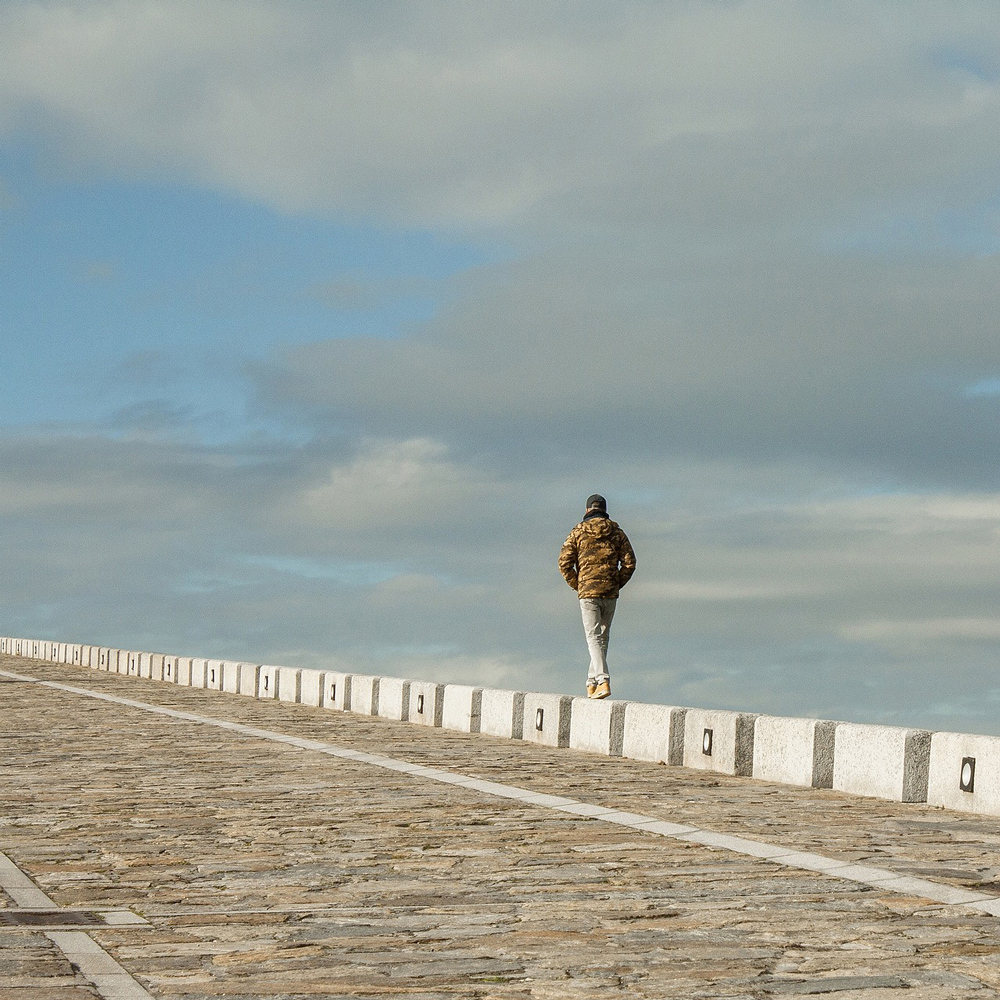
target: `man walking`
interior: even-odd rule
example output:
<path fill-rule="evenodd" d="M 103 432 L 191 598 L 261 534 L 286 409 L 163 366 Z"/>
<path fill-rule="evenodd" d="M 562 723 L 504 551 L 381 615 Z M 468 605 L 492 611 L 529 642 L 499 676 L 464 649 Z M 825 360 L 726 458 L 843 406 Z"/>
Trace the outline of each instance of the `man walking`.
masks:
<path fill-rule="evenodd" d="M 610 628 L 620 590 L 632 578 L 636 565 L 635 556 L 627 535 L 607 514 L 607 503 L 603 496 L 595 494 L 588 497 L 584 519 L 570 533 L 560 552 L 559 568 L 567 583 L 578 593 L 590 659 L 587 687 L 588 698 L 603 699 L 610 695 L 610 678 L 606 659 Z"/>

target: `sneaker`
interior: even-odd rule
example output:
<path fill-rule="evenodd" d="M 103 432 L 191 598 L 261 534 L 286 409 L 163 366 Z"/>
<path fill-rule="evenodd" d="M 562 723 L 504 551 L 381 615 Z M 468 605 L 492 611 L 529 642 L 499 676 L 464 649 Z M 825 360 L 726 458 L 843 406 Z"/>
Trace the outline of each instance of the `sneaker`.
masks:
<path fill-rule="evenodd" d="M 609 697 L 611 693 L 609 681 L 606 680 L 598 684 L 593 694 L 588 696 L 594 699 L 603 699 Z"/>
<path fill-rule="evenodd" d="M 586 689 L 587 697 L 591 699 L 595 697 L 595 693 L 597 688 L 597 684 L 596 680 L 589 679 L 587 680 Z"/>

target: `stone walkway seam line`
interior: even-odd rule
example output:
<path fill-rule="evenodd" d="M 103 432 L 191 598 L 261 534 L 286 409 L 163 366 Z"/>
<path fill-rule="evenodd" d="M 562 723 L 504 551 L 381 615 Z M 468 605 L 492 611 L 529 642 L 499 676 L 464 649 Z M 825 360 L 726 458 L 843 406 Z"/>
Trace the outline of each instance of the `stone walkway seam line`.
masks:
<path fill-rule="evenodd" d="M 104 1000 L 155 1000 L 138 982 L 86 933 L 78 931 L 50 931 L 45 934 L 63 953 L 66 957 L 93 985 Z"/>
<path fill-rule="evenodd" d="M 358 751 L 311 739 L 294 736 L 102 693 L 7 671 L 0 670 L 1 676 L 168 717 L 224 729 L 244 735 L 427 779 L 468 788 L 485 794 L 667 837 L 763 860 L 785 867 L 806 870 L 848 881 L 994 916 L 1000 916 L 1000 896 L 969 891 L 924 879 L 899 874 L 873 866 L 835 859 L 778 845 L 669 822 L 641 814 L 619 810 L 499 783 L 477 779 L 455 772 L 410 763 L 386 756 Z"/>
<path fill-rule="evenodd" d="M 46 894 L 8 857 L 0 852 L 0 890 L 7 894 L 18 907 L 28 909 L 57 909 L 57 904 Z"/>
<path fill-rule="evenodd" d="M 84 931 L 44 931 L 45 935 L 94 987 L 104 1000 L 155 1000 L 105 950 Z M 58 905 L 45 893 L 5 854 L 0 853 L 0 888 L 20 907 L 28 909 L 59 909 Z M 140 919 L 126 923 L 146 923 Z"/>

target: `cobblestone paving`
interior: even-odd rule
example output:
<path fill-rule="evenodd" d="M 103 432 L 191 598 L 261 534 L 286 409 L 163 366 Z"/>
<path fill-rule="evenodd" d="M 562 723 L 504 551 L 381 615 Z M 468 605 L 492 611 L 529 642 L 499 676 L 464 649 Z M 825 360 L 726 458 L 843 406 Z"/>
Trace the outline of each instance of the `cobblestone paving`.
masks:
<path fill-rule="evenodd" d="M 0 677 L 0 848 L 61 906 L 88 909 L 131 907 L 150 924 L 88 932 L 155 997 L 186 998 L 540 998 L 781 997 L 824 993 L 840 1000 L 922 1000 L 1000 996 L 1000 919 L 708 848 L 486 796 L 473 791 Z M 955 885 L 1000 892 L 1000 821 L 596 756 L 195 690 L 0 656 L 2 669 L 526 787 L 884 867 Z M 71 1000 L 98 995 L 43 934 L 0 930 L 0 999 Z"/>

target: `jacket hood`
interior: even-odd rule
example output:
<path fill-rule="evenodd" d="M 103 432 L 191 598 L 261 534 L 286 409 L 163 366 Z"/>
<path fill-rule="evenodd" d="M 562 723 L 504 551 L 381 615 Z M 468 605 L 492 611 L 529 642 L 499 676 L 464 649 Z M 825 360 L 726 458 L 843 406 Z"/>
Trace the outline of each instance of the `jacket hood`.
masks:
<path fill-rule="evenodd" d="M 617 523 L 605 516 L 606 517 L 594 517 L 581 522 L 580 526 L 583 532 L 595 538 L 605 538 L 611 536 L 618 527 Z"/>

